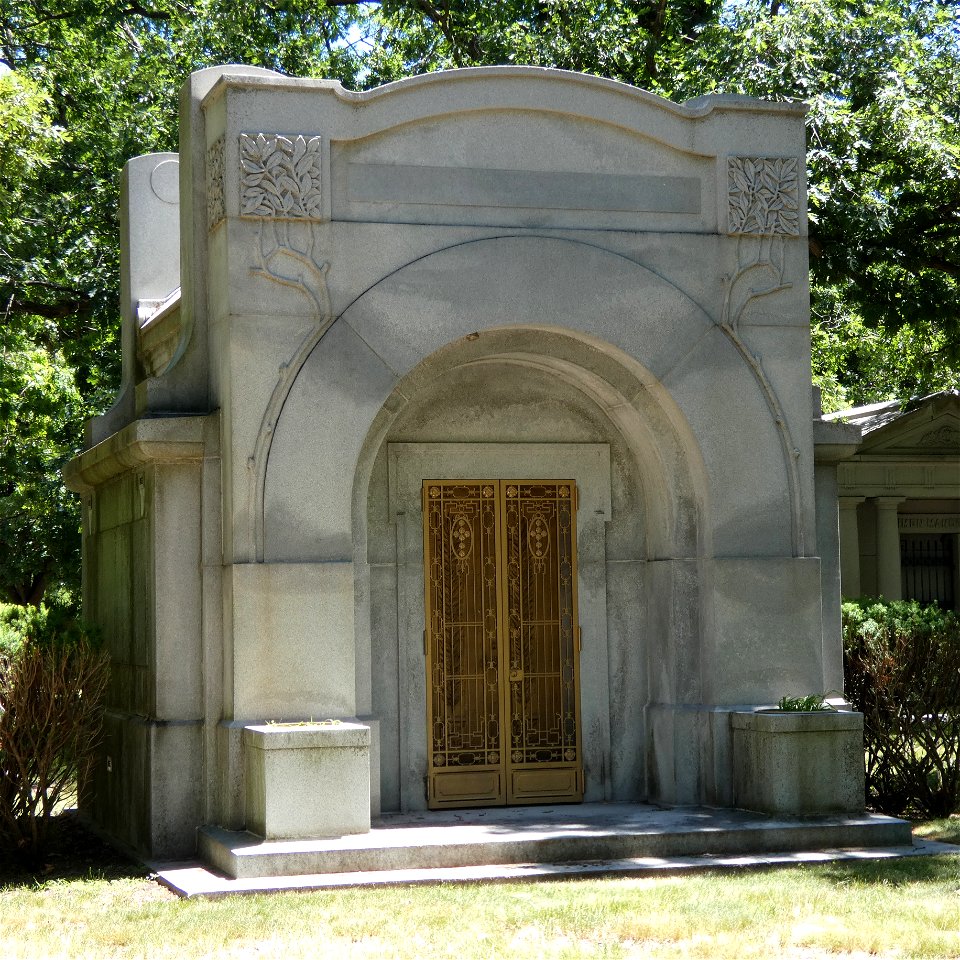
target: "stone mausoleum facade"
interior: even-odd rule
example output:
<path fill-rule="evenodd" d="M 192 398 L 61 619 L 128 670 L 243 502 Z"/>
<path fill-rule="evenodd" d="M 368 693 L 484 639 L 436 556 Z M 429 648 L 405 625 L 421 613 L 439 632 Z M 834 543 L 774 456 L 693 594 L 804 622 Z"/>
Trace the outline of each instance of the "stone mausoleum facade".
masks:
<path fill-rule="evenodd" d="M 737 805 L 733 714 L 842 686 L 835 461 L 853 452 L 859 430 L 822 421 L 811 397 L 803 106 L 717 95 L 677 105 L 620 83 L 552 70 L 492 67 L 418 77 L 364 93 L 239 66 L 197 72 L 182 93 L 180 152 L 131 159 L 123 174 L 123 385 L 114 409 L 90 424 L 87 448 L 67 469 L 68 482 L 84 496 L 85 611 L 104 628 L 114 662 L 104 743 L 84 804 L 101 826 L 154 857 L 190 854 L 205 824 L 285 838 L 364 831 L 380 810 L 639 799 L 672 804 Z M 838 761 L 823 782 L 851 775 Z"/>
<path fill-rule="evenodd" d="M 888 401 L 831 413 L 824 419 L 856 425 L 864 436 L 856 453 L 838 465 L 842 586 L 844 598 L 875 597 L 935 602 L 945 609 L 960 610 L 960 392 L 948 390 L 904 401 Z"/>

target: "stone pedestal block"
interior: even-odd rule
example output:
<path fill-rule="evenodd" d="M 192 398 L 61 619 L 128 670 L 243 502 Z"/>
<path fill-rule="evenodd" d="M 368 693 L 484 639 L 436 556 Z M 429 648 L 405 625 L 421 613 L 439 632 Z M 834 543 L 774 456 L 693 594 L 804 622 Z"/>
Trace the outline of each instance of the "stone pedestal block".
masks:
<path fill-rule="evenodd" d="M 854 712 L 798 712 L 768 710 L 752 712 L 735 712 L 731 714 L 734 791 L 734 803 L 737 807 L 771 814 L 810 815 L 833 813 L 861 813 L 864 809 L 863 714 Z"/>
<path fill-rule="evenodd" d="M 370 827 L 370 729 L 361 723 L 251 725 L 244 728 L 243 738 L 245 762 L 247 829 L 268 839 L 327 837 L 368 832 Z"/>

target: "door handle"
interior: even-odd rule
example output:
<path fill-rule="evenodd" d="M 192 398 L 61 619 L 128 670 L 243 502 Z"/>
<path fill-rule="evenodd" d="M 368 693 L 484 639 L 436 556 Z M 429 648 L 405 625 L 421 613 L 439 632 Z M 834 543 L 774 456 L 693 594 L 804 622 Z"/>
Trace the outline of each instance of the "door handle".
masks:
<path fill-rule="evenodd" d="M 509 673 L 509 681 L 512 683 L 521 682 L 524 678 L 524 671 L 520 669 L 511 669 Z"/>

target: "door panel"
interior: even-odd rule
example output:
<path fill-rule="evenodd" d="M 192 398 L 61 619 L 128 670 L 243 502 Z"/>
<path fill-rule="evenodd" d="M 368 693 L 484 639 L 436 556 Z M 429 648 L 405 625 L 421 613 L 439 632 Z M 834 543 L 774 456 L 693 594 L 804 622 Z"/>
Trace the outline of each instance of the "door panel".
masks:
<path fill-rule="evenodd" d="M 510 738 L 507 787 L 509 804 L 534 796 L 545 798 L 567 793 L 572 789 L 570 775 L 580 771 L 578 671 L 574 533 L 574 488 L 571 482 L 502 482 L 502 510 L 506 589 L 504 605 L 508 664 Z"/>
<path fill-rule="evenodd" d="M 430 746 L 430 795 L 440 805 L 494 804 L 506 802 L 502 775 L 504 759 L 500 731 L 499 587 L 497 577 L 500 534 L 497 505 L 497 484 L 487 482 L 431 482 L 424 485 L 424 545 L 428 688 L 428 734 Z"/>
<path fill-rule="evenodd" d="M 572 481 L 478 481 L 426 481 L 423 488 L 427 674 L 428 678 L 429 805 L 433 807 L 582 800 L 579 717 L 578 637 L 576 600 L 575 487 Z"/>

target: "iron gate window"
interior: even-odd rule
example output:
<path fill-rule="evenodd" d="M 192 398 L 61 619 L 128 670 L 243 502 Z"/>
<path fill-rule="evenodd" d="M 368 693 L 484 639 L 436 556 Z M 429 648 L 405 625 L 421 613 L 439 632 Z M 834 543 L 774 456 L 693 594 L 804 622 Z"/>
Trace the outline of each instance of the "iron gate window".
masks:
<path fill-rule="evenodd" d="M 920 535 L 901 535 L 900 544 L 902 595 L 905 599 L 914 599 L 922 603 L 938 602 L 945 609 L 953 609 L 956 604 L 954 584 L 954 538 L 952 534 L 936 535 Z"/>

